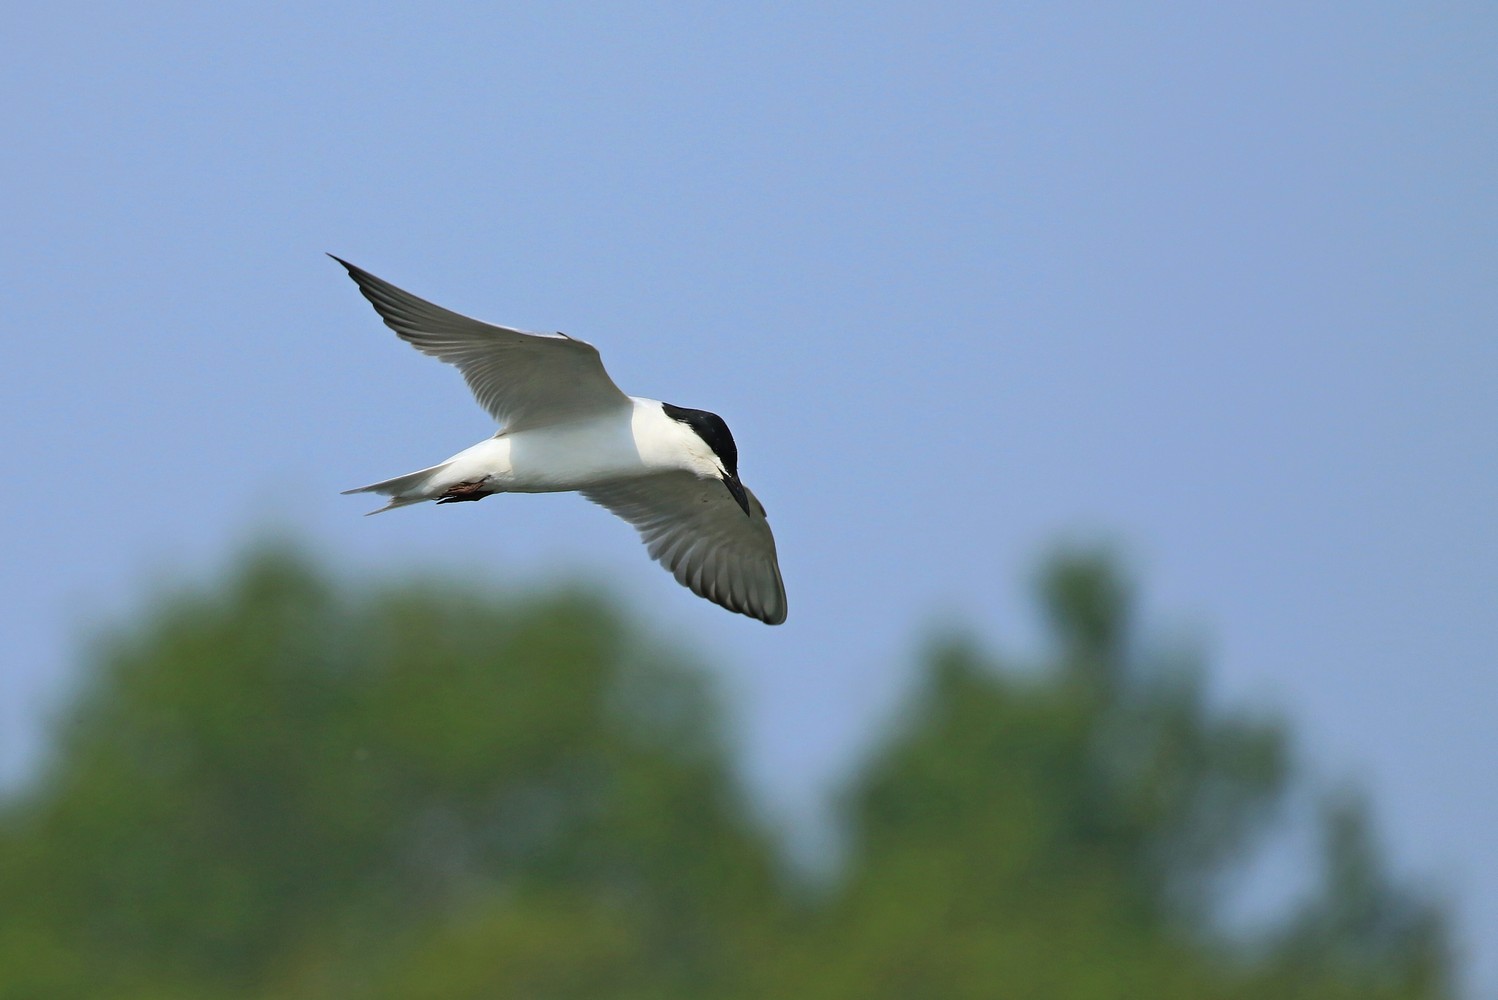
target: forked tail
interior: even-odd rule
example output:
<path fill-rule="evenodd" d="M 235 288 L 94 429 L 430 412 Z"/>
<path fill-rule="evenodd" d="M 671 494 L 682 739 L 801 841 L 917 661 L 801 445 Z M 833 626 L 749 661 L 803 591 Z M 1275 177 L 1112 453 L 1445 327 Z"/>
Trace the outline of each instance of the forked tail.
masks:
<path fill-rule="evenodd" d="M 429 487 L 435 476 L 451 463 L 445 462 L 438 465 L 369 485 L 343 491 L 341 495 L 364 493 L 373 493 L 389 497 L 389 502 L 384 506 L 368 512 L 371 515 L 433 499 L 433 495 Z"/>

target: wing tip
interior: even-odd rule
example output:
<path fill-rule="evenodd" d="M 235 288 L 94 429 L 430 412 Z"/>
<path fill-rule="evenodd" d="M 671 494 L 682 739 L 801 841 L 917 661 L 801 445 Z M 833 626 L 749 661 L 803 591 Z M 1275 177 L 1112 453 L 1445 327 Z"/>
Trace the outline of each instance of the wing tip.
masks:
<path fill-rule="evenodd" d="M 754 616 L 768 625 L 772 626 L 781 625 L 788 619 L 788 604 L 782 584 L 775 596 L 775 600 L 763 609 L 764 613 Z"/>

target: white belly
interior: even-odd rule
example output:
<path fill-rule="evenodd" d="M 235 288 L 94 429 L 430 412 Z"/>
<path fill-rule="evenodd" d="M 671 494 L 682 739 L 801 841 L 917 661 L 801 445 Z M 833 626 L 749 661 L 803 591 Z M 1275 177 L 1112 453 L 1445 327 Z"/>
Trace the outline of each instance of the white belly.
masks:
<path fill-rule="evenodd" d="M 452 457 L 440 477 L 441 482 L 432 484 L 439 494 L 445 486 L 485 479 L 486 492 L 552 492 L 573 490 L 600 481 L 638 474 L 646 470 L 627 421 L 615 420 L 505 433 L 475 445 Z"/>

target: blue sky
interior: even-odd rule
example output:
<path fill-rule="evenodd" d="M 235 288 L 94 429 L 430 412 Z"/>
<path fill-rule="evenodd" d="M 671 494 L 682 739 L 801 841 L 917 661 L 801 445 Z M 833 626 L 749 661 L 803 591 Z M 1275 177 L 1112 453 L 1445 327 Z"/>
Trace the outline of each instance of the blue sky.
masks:
<path fill-rule="evenodd" d="M 352 571 L 396 572 L 414 563 L 520 586 L 577 576 L 610 583 L 662 631 L 721 659 L 756 786 L 786 815 L 802 815 L 900 703 L 910 654 L 935 625 L 961 622 L 1006 651 L 1034 648 L 1027 586 L 1039 555 L 1067 537 L 1110 539 L 1133 560 L 1153 622 L 1207 650 L 1219 698 L 1287 712 L 1317 774 L 1367 782 L 1399 865 L 1457 897 L 1480 985 L 1498 986 L 1498 419 L 1498 12 L 1489 4 L 1050 4 L 626 5 L 34 5 L 12 12 L 6 115 L 4 421 L 11 486 L 3 492 L 0 760 L 12 781 L 34 762 L 46 707 L 58 698 L 90 632 L 172 578 L 206 574 L 266 528 L 289 530 Z M 430 464 L 492 430 L 454 373 L 395 340 L 324 250 L 465 313 L 590 339 L 626 391 L 722 412 L 738 436 L 744 477 L 770 509 L 792 603 L 789 624 L 771 630 L 693 599 L 648 561 L 628 528 L 577 498 L 514 497 L 372 518 L 337 490 Z"/>

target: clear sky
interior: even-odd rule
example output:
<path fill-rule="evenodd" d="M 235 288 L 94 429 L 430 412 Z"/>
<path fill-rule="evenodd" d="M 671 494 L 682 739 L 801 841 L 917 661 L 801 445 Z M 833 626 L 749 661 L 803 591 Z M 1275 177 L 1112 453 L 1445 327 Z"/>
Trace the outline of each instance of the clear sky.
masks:
<path fill-rule="evenodd" d="M 269 525 L 288 529 L 350 569 L 396 572 L 414 563 L 518 585 L 579 575 L 614 586 L 663 631 L 723 662 L 755 783 L 787 815 L 801 815 L 901 700 L 910 654 L 937 623 L 963 623 L 1005 650 L 1033 644 L 1027 589 L 1036 560 L 1054 541 L 1079 535 L 1116 541 L 1141 576 L 1150 618 L 1208 651 L 1218 697 L 1286 711 L 1318 776 L 1366 782 L 1399 865 L 1456 896 L 1480 985 L 1498 989 L 1498 6 L 1487 3 L 580 5 L 53 4 L 12 9 L 3 81 L 4 450 L 0 758 L 12 781 L 35 762 L 43 717 L 97 624 L 126 613 L 165 578 L 207 574 Z M 770 509 L 791 599 L 790 623 L 772 630 L 694 599 L 648 561 L 630 529 L 576 497 L 509 497 L 362 519 L 368 501 L 336 491 L 433 463 L 493 430 L 454 372 L 398 343 L 324 250 L 462 312 L 593 341 L 625 391 L 721 412 L 737 434 L 744 477 Z"/>

